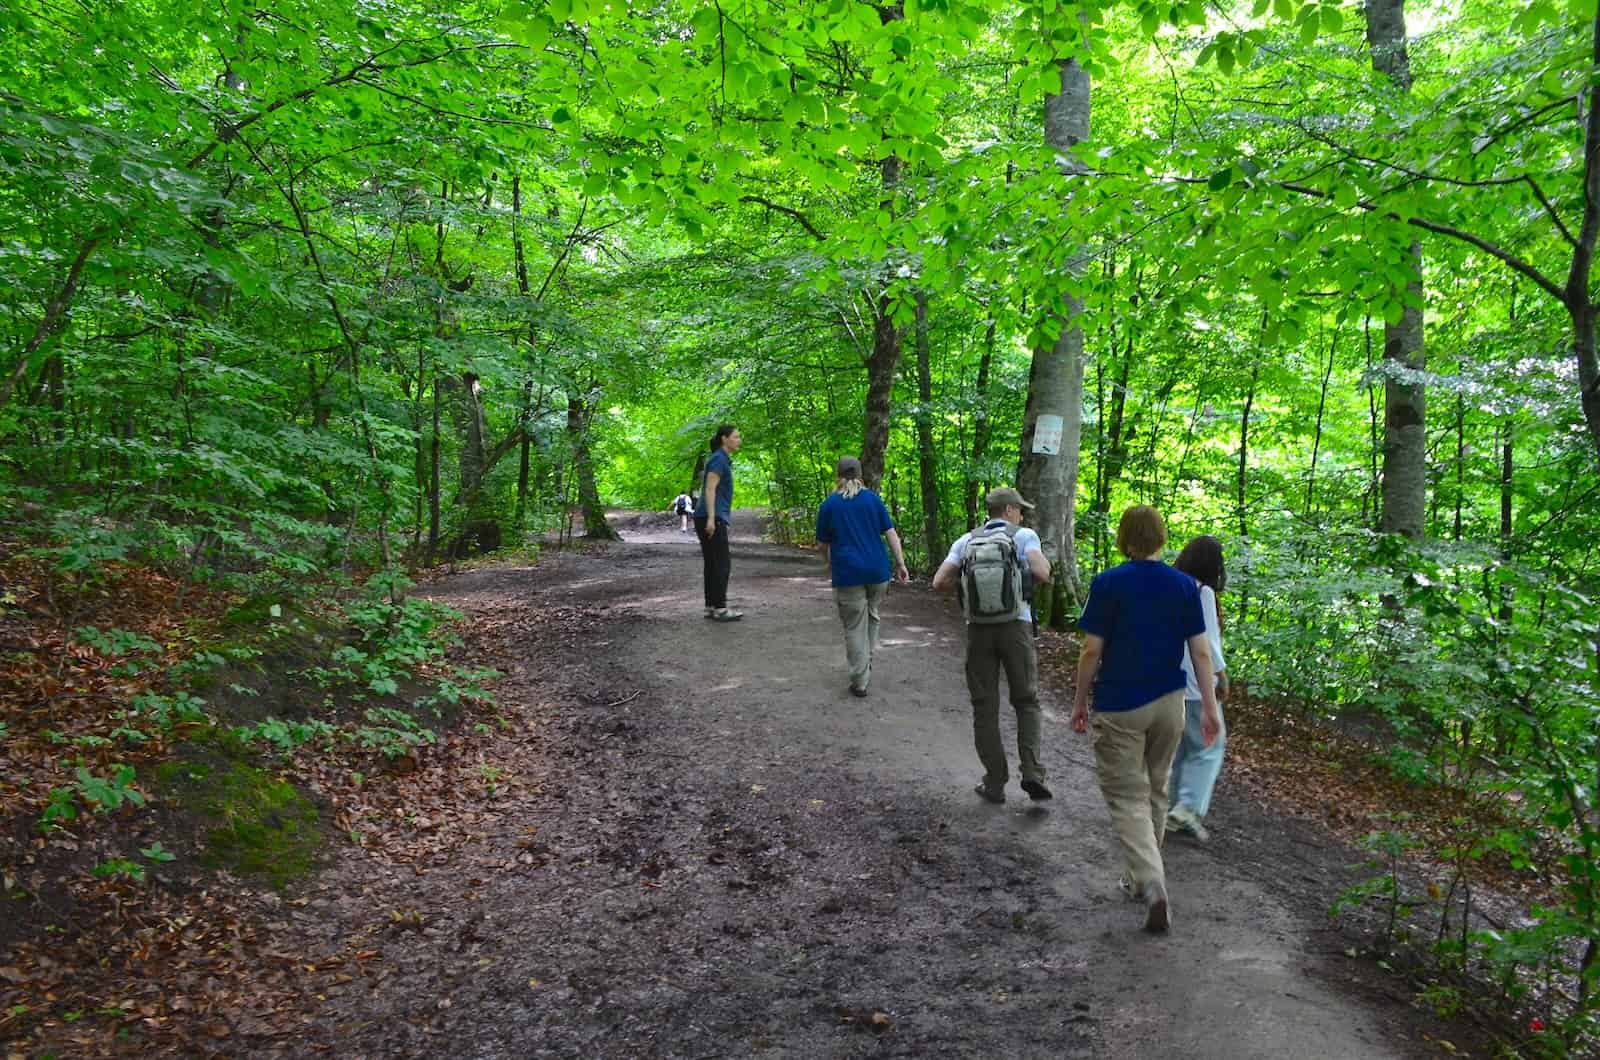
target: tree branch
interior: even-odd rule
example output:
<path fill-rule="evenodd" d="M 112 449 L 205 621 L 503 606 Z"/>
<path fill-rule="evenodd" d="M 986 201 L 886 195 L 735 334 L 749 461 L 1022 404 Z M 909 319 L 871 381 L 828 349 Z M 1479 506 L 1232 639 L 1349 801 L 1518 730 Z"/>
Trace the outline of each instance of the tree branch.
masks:
<path fill-rule="evenodd" d="M 812 223 L 807 216 L 798 210 L 778 204 L 759 196 L 751 195 L 745 195 L 740 198 L 739 202 L 761 205 L 767 209 L 787 215 L 795 220 L 812 236 L 819 241 L 826 241 L 827 236 Z"/>

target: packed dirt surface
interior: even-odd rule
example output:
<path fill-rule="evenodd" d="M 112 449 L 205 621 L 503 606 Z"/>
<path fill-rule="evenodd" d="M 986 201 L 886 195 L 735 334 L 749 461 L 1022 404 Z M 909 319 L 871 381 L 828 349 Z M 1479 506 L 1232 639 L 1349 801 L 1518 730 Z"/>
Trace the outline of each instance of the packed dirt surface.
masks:
<path fill-rule="evenodd" d="M 621 519 L 622 545 L 544 555 L 535 566 L 484 567 L 433 583 L 427 593 L 468 613 L 473 661 L 500 667 L 502 724 L 475 770 L 484 808 L 475 827 L 407 863 L 355 853 L 325 871 L 284 925 L 284 937 L 360 955 L 335 978 L 308 971 L 325 1004 L 295 1041 L 235 1038 L 242 1051 L 293 1054 L 312 1045 L 346 1056 L 555 1057 L 1414 1057 L 1443 1055 L 1438 1039 L 1463 1040 L 1365 963 L 1350 959 L 1324 913 L 1353 855 L 1220 787 L 1211 842 L 1168 841 L 1174 929 L 1162 938 L 1141 933 L 1142 910 L 1121 898 L 1111 826 L 1093 780 L 1089 740 L 1070 734 L 1061 690 L 1046 690 L 1045 757 L 1056 799 L 1034 805 L 1012 784 L 1004 807 L 981 802 L 961 665 L 962 627 L 955 604 L 918 584 L 891 588 L 869 697 L 848 695 L 839 622 L 816 554 L 760 543 L 747 519 L 734 537 L 730 601 L 746 618 L 727 626 L 702 619 L 698 547 L 664 515 Z M 459 764 L 439 782 L 464 784 Z"/>

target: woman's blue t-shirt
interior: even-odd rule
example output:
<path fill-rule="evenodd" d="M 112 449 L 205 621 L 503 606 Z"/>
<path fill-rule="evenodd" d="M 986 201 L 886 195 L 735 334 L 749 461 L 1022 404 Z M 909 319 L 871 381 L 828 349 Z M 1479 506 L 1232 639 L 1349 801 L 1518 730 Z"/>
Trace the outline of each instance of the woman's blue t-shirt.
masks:
<path fill-rule="evenodd" d="M 820 543 L 829 545 L 832 583 L 837 588 L 886 583 L 891 575 L 889 558 L 881 535 L 895 526 L 880 497 L 873 491 L 862 488 L 853 499 L 838 493 L 831 494 L 818 509 L 815 538 Z"/>
<path fill-rule="evenodd" d="M 706 476 L 714 472 L 720 475 L 714 499 L 716 518 L 719 523 L 731 524 L 731 508 L 733 493 L 733 477 L 731 459 L 725 449 L 718 448 L 709 455 L 705 468 Z M 707 514 L 707 500 L 703 487 L 696 503 L 694 514 L 695 519 L 705 519 Z"/>
<path fill-rule="evenodd" d="M 1206 633 L 1198 582 L 1158 560 L 1131 560 L 1101 573 L 1094 579 L 1079 625 L 1087 633 L 1103 637 L 1105 644 L 1101 665 L 1094 686 L 1096 711 L 1115 712 L 1135 709 L 1187 685 L 1182 665 L 1184 647 L 1188 637 Z"/>

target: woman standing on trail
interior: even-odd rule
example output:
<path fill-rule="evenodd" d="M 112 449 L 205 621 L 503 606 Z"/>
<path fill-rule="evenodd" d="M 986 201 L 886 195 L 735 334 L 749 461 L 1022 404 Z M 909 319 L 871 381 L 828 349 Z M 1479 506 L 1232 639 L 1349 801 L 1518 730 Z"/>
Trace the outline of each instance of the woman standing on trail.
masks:
<path fill-rule="evenodd" d="M 1219 709 L 1227 694 L 1228 682 L 1220 640 L 1220 623 L 1217 596 L 1227 584 L 1222 546 L 1217 538 L 1203 534 L 1188 542 L 1174 562 L 1174 567 L 1198 582 L 1216 685 L 1219 727 L 1214 741 L 1208 745 L 1201 733 L 1202 701 L 1189 650 L 1186 645 L 1182 664 L 1187 683 L 1184 700 L 1185 724 L 1182 739 L 1174 759 L 1168 788 L 1172 803 L 1167 818 L 1167 829 L 1183 832 L 1202 842 L 1209 837 L 1202 821 L 1208 811 L 1212 792 L 1223 762 L 1226 728 Z"/>
<path fill-rule="evenodd" d="M 1137 505 L 1122 514 L 1116 544 L 1128 561 L 1095 577 L 1080 622 L 1083 638 L 1071 725 L 1076 733 L 1088 731 L 1088 693 L 1092 686 L 1095 694 L 1094 745 L 1097 778 L 1127 865 L 1120 885 L 1129 897 L 1143 900 L 1146 907 L 1145 931 L 1166 932 L 1171 924 L 1161 849 L 1168 809 L 1167 788 L 1172 761 L 1183 734 L 1185 678 L 1181 664 L 1186 643 L 1191 654 L 1202 705 L 1200 723 L 1202 742 L 1214 741 L 1221 724 L 1213 687 L 1213 675 L 1198 582 L 1157 559 L 1168 538 L 1163 519 L 1153 507 Z"/>
<path fill-rule="evenodd" d="M 895 580 L 909 583 L 909 573 L 904 563 L 901 543 L 890 516 L 879 495 L 863 486 L 859 459 L 844 455 L 836 463 L 836 489 L 819 507 L 815 535 L 831 578 L 834 599 L 844 628 L 850 692 L 858 697 L 867 696 L 873 653 L 878 640 L 881 604 L 890 576 L 889 559 L 882 544 L 885 539 L 893 556 Z"/>
<path fill-rule="evenodd" d="M 704 485 L 694 511 L 694 521 L 703 557 L 705 617 L 716 621 L 731 622 L 741 619 L 743 614 L 727 607 L 727 587 L 731 569 L 730 536 L 733 484 L 731 457 L 741 447 L 742 441 L 738 428 L 724 423 L 710 439 L 711 454 L 707 461 Z"/>

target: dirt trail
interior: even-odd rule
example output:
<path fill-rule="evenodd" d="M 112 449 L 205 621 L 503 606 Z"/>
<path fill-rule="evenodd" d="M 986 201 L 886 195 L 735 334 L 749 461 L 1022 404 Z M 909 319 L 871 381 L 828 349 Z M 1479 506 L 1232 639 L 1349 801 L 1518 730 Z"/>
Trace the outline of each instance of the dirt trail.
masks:
<path fill-rule="evenodd" d="M 722 626 L 700 618 L 699 557 L 692 539 L 657 520 L 604 551 L 546 555 L 537 568 L 499 566 L 437 582 L 429 593 L 472 614 L 478 647 L 508 674 L 500 693 L 522 764 L 493 807 L 495 822 L 455 856 L 405 870 L 353 861 L 328 873 L 299 930 L 338 932 L 381 949 L 383 973 L 329 987 L 319 1027 L 306 1029 L 347 1055 L 708 1057 L 1007 1056 L 1359 1058 L 1439 1055 L 1425 1037 L 1452 1037 L 1449 1027 L 1368 985 L 1321 914 L 1348 854 L 1220 791 L 1212 844 L 1168 843 L 1175 930 L 1161 939 L 1139 933 L 1140 910 L 1120 899 L 1110 825 L 1092 778 L 1090 746 L 1065 725 L 1066 704 L 1046 694 L 1045 757 L 1056 799 L 1035 807 L 1013 785 L 1002 808 L 978 800 L 956 606 L 918 586 L 891 589 L 870 697 L 847 695 L 838 622 L 815 556 L 735 536 L 731 603 L 746 610 L 744 622 Z M 406 902 L 416 931 L 371 921 L 372 908 Z"/>

